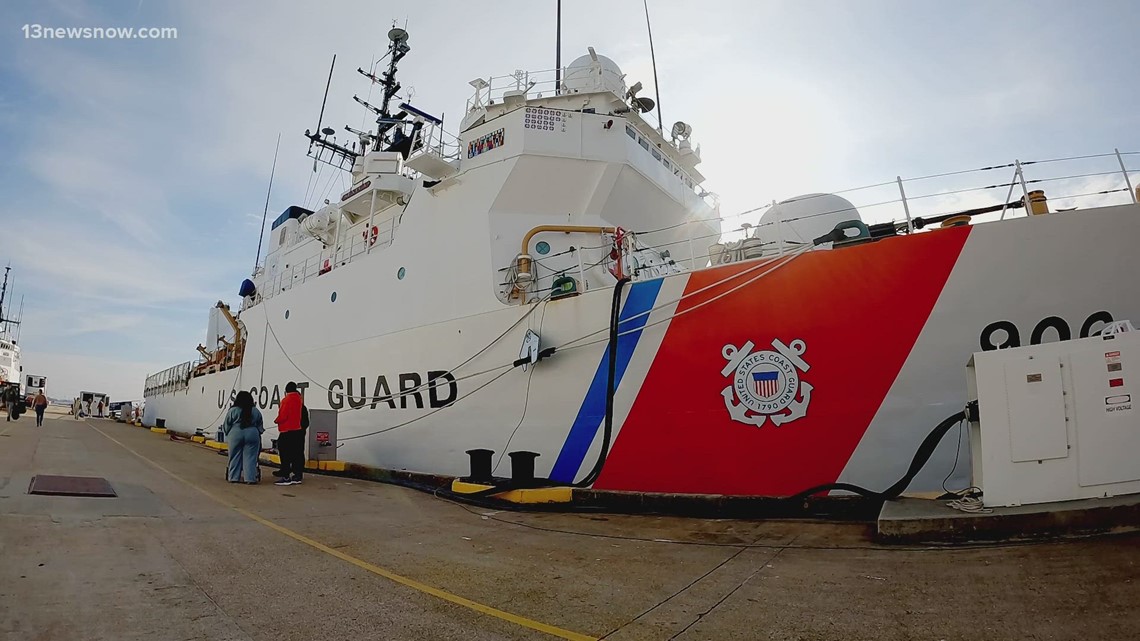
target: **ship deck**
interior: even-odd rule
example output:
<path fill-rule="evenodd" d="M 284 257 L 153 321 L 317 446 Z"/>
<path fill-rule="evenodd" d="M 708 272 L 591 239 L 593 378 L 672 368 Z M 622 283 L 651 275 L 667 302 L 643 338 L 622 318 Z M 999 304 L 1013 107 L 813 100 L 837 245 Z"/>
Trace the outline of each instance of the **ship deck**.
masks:
<path fill-rule="evenodd" d="M 0 638 L 50 640 L 107 639 L 307 640 L 317 638 L 436 639 L 898 639 L 1129 638 L 1140 626 L 1140 566 L 1135 559 L 1140 536 L 1126 535 L 1022 545 L 939 548 L 884 546 L 870 542 L 873 524 L 802 521 L 731 521 L 619 515 L 500 512 L 460 505 L 407 488 L 310 474 L 303 485 L 283 488 L 267 483 L 247 487 L 224 482 L 224 458 L 208 449 L 119 423 L 51 415 L 41 429 L 28 416 L 0 428 Z M 27 495 L 32 475 L 104 476 L 118 493 L 117 499 Z"/>

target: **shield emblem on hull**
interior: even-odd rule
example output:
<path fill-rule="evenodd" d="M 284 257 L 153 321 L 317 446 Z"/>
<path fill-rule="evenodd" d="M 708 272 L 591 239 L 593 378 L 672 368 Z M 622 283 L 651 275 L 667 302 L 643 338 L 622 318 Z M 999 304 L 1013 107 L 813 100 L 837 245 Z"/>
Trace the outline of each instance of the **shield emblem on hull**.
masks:
<path fill-rule="evenodd" d="M 721 351 L 727 362 L 721 374 L 732 379 L 732 383 L 721 391 L 731 419 L 761 428 L 769 419 L 776 427 L 806 416 L 813 386 L 799 377 L 811 368 L 802 357 L 806 350 L 805 341 L 797 339 L 786 345 L 778 339 L 773 339 L 771 350 L 752 351 L 756 347 L 750 340 L 739 348 L 727 343 Z"/>

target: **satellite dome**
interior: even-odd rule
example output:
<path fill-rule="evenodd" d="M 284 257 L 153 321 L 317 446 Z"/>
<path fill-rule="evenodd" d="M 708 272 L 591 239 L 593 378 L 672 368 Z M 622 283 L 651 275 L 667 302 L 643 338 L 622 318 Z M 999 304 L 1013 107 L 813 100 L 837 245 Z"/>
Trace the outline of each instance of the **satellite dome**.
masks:
<path fill-rule="evenodd" d="M 799 196 L 775 204 L 762 216 L 753 236 L 767 243 L 775 243 L 779 241 L 797 243 L 810 243 L 815 239 L 833 230 L 838 223 L 854 220 L 861 220 L 860 214 L 854 205 L 844 198 L 833 194 L 816 193 Z"/>
<path fill-rule="evenodd" d="M 610 90 L 620 95 L 624 95 L 625 89 L 623 78 L 624 74 L 616 63 L 607 57 L 594 53 L 591 47 L 591 53 L 579 57 L 567 66 L 562 82 L 567 92 L 572 93 L 580 93 L 604 90 Z"/>

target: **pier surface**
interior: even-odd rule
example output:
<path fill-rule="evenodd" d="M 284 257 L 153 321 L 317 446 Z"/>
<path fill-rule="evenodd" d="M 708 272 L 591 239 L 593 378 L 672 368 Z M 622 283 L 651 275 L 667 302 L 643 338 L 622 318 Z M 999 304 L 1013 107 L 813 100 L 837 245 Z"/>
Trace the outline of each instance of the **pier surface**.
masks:
<path fill-rule="evenodd" d="M 231 485 L 224 481 L 225 458 L 206 448 L 125 424 L 50 415 L 43 428 L 35 428 L 33 416 L 0 425 L 0 639 L 48 641 L 107 640 L 516 639 L 1105 639 L 1135 638 L 1140 624 L 1140 537 L 1131 535 L 1023 545 L 941 549 L 881 546 L 870 542 L 871 524 L 834 524 L 800 521 L 711 521 L 667 517 L 499 512 L 459 505 L 411 489 L 311 474 L 301 486 L 274 487 L 267 467 L 261 486 Z M 29 480 L 36 474 L 105 477 L 118 494 L 117 499 L 27 495 Z"/>

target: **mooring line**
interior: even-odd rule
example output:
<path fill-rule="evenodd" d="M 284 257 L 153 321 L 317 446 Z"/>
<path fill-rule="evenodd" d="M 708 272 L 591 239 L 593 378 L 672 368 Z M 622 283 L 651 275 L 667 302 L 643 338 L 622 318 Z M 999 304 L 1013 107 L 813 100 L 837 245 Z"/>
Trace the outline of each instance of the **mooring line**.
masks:
<path fill-rule="evenodd" d="M 571 641 L 596 641 L 596 637 L 589 636 L 547 624 L 477 602 L 398 574 L 330 547 L 238 506 L 230 501 L 186 479 L 126 445 L 85 420 L 87 425 L 138 458 L 180 482 L 198 491 L 218 503 L 262 525 L 304 544 L 369 572 L 410 588 L 462 607 L 526 628 Z"/>

